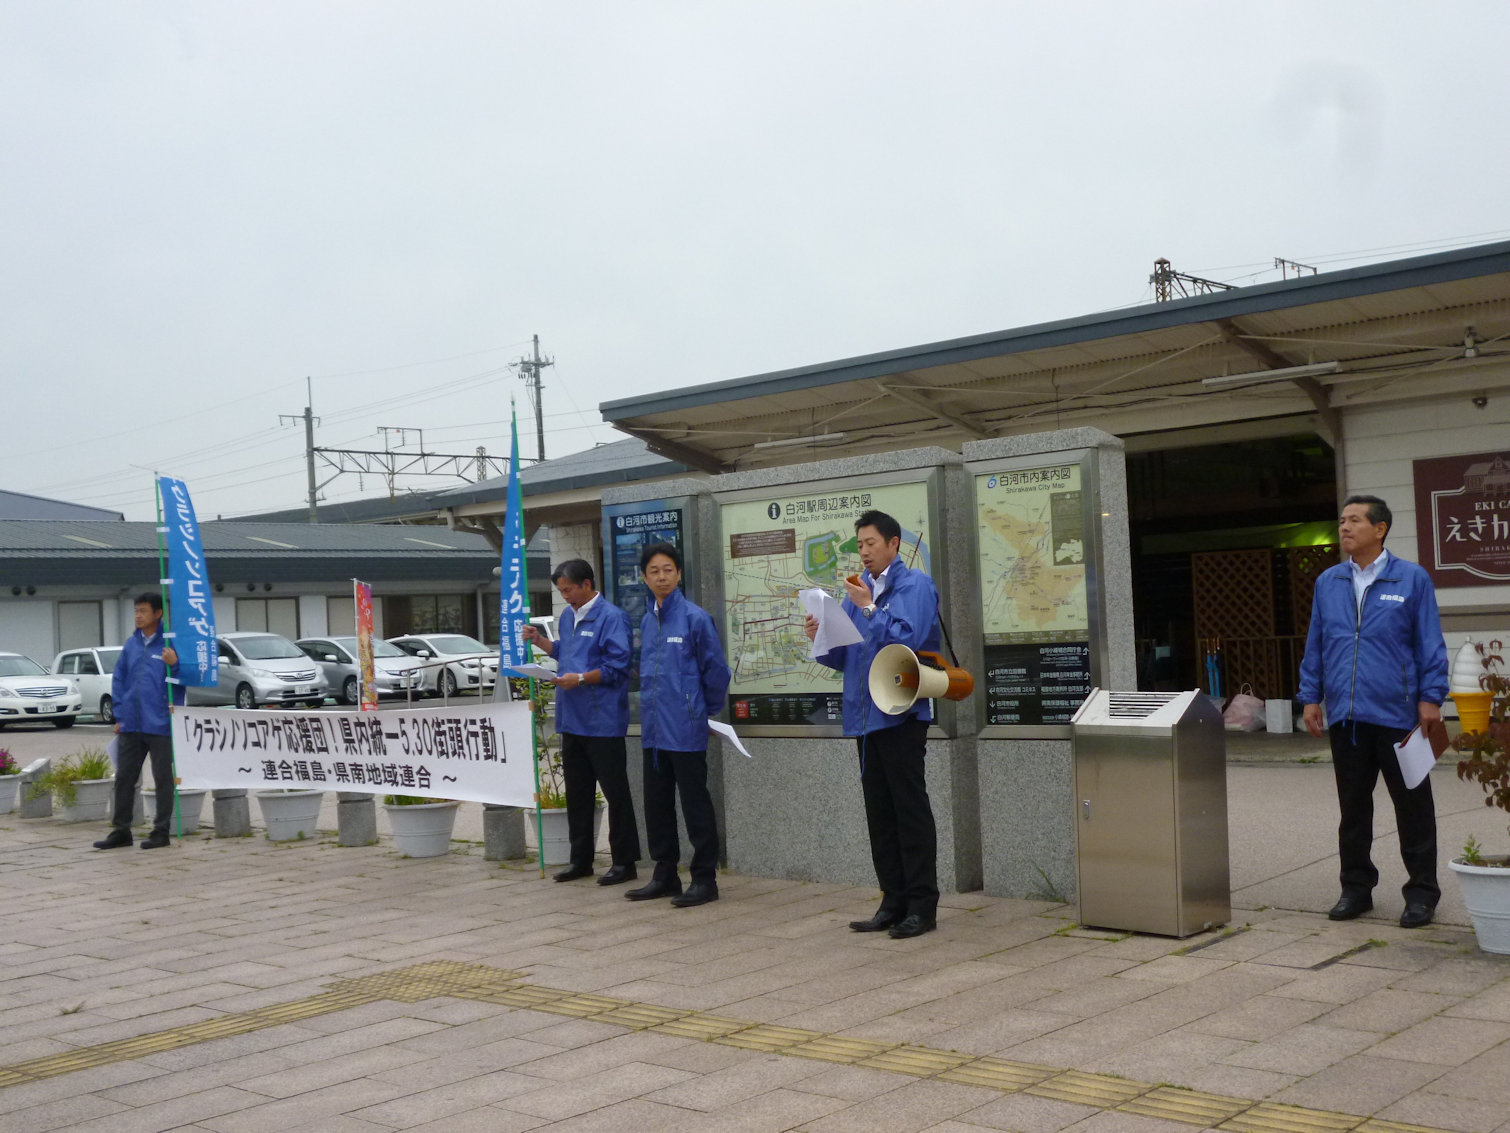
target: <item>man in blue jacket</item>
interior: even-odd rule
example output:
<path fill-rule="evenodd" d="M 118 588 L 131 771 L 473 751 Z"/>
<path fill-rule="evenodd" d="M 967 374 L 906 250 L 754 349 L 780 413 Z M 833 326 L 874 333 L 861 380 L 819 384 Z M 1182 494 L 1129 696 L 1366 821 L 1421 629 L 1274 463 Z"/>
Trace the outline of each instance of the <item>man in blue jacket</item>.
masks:
<path fill-rule="evenodd" d="M 858 550 L 865 572 L 859 583 L 847 580 L 843 609 L 864 639 L 818 656 L 818 662 L 843 673 L 844 735 L 857 738 L 863 796 L 874 866 L 882 893 L 881 905 L 871 919 L 849 923 L 856 932 L 888 931 L 893 939 L 915 937 L 935 929 L 938 898 L 936 825 L 926 787 L 924 760 L 927 728 L 932 719 L 931 702 L 922 699 L 906 714 L 894 716 L 881 711 L 869 694 L 868 680 L 871 663 L 883 646 L 900 643 L 915 651 L 939 649 L 938 592 L 925 572 L 909 569 L 899 558 L 901 528 L 896 520 L 882 511 L 865 511 L 856 522 Z M 816 635 L 817 621 L 809 615 L 805 627 L 810 640 Z"/>
<path fill-rule="evenodd" d="M 1346 499 L 1339 523 L 1340 545 L 1350 559 L 1323 572 L 1317 579 L 1299 692 L 1307 730 L 1318 738 L 1324 734 L 1323 699 L 1340 806 L 1339 843 L 1341 897 L 1328 914 L 1332 920 L 1350 920 L 1370 910 L 1378 873 L 1371 859 L 1373 790 L 1381 773 L 1394 804 L 1402 858 L 1408 875 L 1400 924 L 1409 928 L 1430 924 L 1438 900 L 1436 820 L 1429 776 L 1414 788 L 1405 788 L 1394 746 L 1416 726 L 1440 721 L 1440 706 L 1448 691 L 1449 670 L 1433 585 L 1421 566 L 1391 555 L 1383 545 L 1393 519 L 1389 507 L 1376 496 L 1354 495 Z"/>
<path fill-rule="evenodd" d="M 111 833 L 93 845 L 102 851 L 131 845 L 135 800 L 144 761 L 150 756 L 155 787 L 155 813 L 153 829 L 140 845 L 144 850 L 169 846 L 169 828 L 174 809 L 175 784 L 172 754 L 167 676 L 178 672 L 177 651 L 166 645 L 161 627 L 163 608 L 162 597 L 156 593 L 143 593 L 134 602 L 135 631 L 125 644 L 113 670 L 112 697 L 116 732 L 119 737 Z M 174 703 L 183 704 L 183 687 L 175 686 Z"/>
<path fill-rule="evenodd" d="M 716 876 L 718 840 L 714 807 L 707 785 L 708 720 L 723 708 L 731 676 L 713 619 L 681 593 L 682 563 L 680 552 L 670 543 L 647 546 L 640 556 L 640 571 L 653 600 L 642 621 L 640 667 L 644 805 L 649 856 L 655 861 L 654 877 L 646 886 L 627 892 L 627 898 L 638 901 L 668 896 L 677 908 L 699 905 L 718 899 Z M 675 807 L 678 793 L 692 849 L 689 886 L 684 893 L 678 872 L 680 854 Z"/>
<path fill-rule="evenodd" d="M 568 607 L 559 618 L 559 642 L 551 642 L 533 624 L 524 628 L 523 637 L 557 659 L 555 710 L 556 728 L 560 736 L 571 856 L 569 868 L 554 875 L 557 883 L 593 876 L 595 794 L 600 786 L 606 803 L 612 864 L 597 884 L 608 886 L 634 880 L 640 851 L 638 832 L 627 775 L 628 682 L 631 654 L 629 616 L 596 591 L 594 570 L 584 559 L 570 559 L 556 566 L 551 579 Z"/>

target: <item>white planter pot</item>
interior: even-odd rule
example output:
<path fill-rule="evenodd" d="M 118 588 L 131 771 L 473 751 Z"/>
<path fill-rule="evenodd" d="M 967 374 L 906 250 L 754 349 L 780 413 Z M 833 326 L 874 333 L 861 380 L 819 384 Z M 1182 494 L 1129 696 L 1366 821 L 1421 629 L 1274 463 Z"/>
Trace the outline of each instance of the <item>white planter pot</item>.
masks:
<path fill-rule="evenodd" d="M 276 842 L 310 839 L 317 837 L 317 821 L 324 792 L 309 790 L 255 792 L 267 829 L 267 839 Z"/>
<path fill-rule="evenodd" d="M 114 791 L 114 778 L 95 780 L 80 780 L 75 783 L 76 793 L 73 805 L 60 805 L 58 815 L 63 822 L 105 821 L 109 818 Z"/>
<path fill-rule="evenodd" d="M 566 809 L 546 809 L 540 812 L 545 841 L 544 866 L 570 864 L 570 843 Z M 536 810 L 526 808 L 522 812 L 525 823 L 525 843 L 527 851 L 535 851 L 537 841 Z M 600 803 L 596 806 L 594 814 L 593 843 L 596 848 L 600 834 L 605 805 Z"/>
<path fill-rule="evenodd" d="M 1465 907 L 1470 914 L 1480 948 L 1484 951 L 1497 954 L 1510 954 L 1510 868 L 1494 866 L 1473 866 L 1454 860 L 1448 863 L 1451 870 L 1457 875 Z"/>
<path fill-rule="evenodd" d="M 181 831 L 185 834 L 195 833 L 199 829 L 204 801 L 207 793 L 204 789 L 177 792 L 177 804 L 178 814 L 169 819 L 169 833 L 176 835 Z M 145 796 L 146 822 L 155 822 L 156 802 L 155 791 Z"/>
<path fill-rule="evenodd" d="M 406 857 L 417 858 L 441 856 L 449 852 L 459 802 L 436 801 L 432 803 L 405 805 L 384 804 L 383 808 L 387 816 L 396 849 Z"/>
<path fill-rule="evenodd" d="M 20 779 L 19 775 L 0 776 L 0 814 L 12 813 L 18 803 Z"/>

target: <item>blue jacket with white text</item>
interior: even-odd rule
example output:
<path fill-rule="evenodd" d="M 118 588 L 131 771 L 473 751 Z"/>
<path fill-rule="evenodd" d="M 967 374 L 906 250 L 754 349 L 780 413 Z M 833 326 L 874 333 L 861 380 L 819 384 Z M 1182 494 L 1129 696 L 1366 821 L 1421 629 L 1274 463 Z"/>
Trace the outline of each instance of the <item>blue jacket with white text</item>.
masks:
<path fill-rule="evenodd" d="M 877 653 L 887 645 L 900 643 L 917 652 L 939 650 L 938 592 L 931 578 L 923 571 L 910 569 L 897 557 L 885 573 L 887 581 L 875 603 L 874 615 L 869 618 L 846 596 L 842 607 L 863 638 L 861 642 L 832 650 L 815 658 L 819 663 L 844 673 L 843 726 L 845 736 L 858 736 L 902 724 L 910 718 L 932 721 L 931 700 L 919 700 L 908 714 L 890 715 L 882 711 L 870 696 L 868 682 L 871 665 Z M 874 579 L 867 571 L 863 580 L 874 588 Z"/>
<path fill-rule="evenodd" d="M 585 673 L 595 669 L 600 671 L 600 683 L 569 689 L 557 688 L 554 700 L 557 732 L 596 737 L 623 737 L 628 730 L 628 677 L 632 658 L 630 626 L 627 613 L 600 595 L 579 622 L 577 611 L 569 607 L 561 614 L 559 637 L 552 652 L 558 663 L 558 673 Z"/>
<path fill-rule="evenodd" d="M 1332 725 L 1351 720 L 1407 730 L 1417 725 L 1421 700 L 1441 705 L 1448 692 L 1449 668 L 1433 585 L 1424 568 L 1391 554 L 1359 604 L 1355 600 L 1351 562 L 1345 561 L 1324 571 L 1316 581 L 1307 643 L 1300 675 L 1299 700 L 1304 704 L 1325 703 L 1327 722 Z"/>
<path fill-rule="evenodd" d="M 676 588 L 657 612 L 653 597 L 642 622 L 640 662 L 642 748 L 678 751 L 705 751 L 708 745 L 708 719 L 723 710 L 731 675 L 713 619 Z"/>
<path fill-rule="evenodd" d="M 170 735 L 170 720 L 166 680 L 168 669 L 163 660 L 164 639 L 160 625 L 157 632 L 147 640 L 140 629 L 134 631 L 123 647 L 112 674 L 112 709 L 121 732 L 134 732 L 158 735 Z M 184 688 L 174 685 L 174 704 L 184 704 Z M 172 675 L 177 677 L 179 665 L 171 666 Z"/>

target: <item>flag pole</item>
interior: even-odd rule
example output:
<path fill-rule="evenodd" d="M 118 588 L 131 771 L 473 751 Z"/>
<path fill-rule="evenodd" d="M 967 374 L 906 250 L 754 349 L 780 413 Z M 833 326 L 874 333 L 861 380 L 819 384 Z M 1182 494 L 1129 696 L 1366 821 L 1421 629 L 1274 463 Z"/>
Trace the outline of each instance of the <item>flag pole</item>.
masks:
<path fill-rule="evenodd" d="M 166 529 L 161 491 L 161 477 L 154 471 L 154 491 L 157 515 L 156 532 L 160 586 L 164 592 L 162 627 L 166 648 L 172 639 L 170 580 L 167 574 L 165 546 Z M 173 751 L 173 684 L 169 670 L 165 663 L 165 685 L 170 723 L 169 729 L 170 767 L 173 782 L 174 814 L 177 826 L 177 837 L 182 838 L 182 816 L 178 788 L 178 779 Z M 158 786 L 154 780 L 154 790 Z"/>
<path fill-rule="evenodd" d="M 529 624 L 531 613 L 528 585 L 526 542 L 522 510 L 522 495 L 518 481 L 519 454 L 516 404 L 511 395 L 511 450 L 504 533 L 505 574 L 510 556 L 516 556 L 519 581 L 517 592 L 520 596 L 523 624 Z M 533 676 L 527 679 L 537 835 L 537 860 L 541 879 L 545 877 L 540 761 L 540 737 L 536 714 L 537 681 Z M 505 580 L 500 578 L 500 670 L 498 679 L 502 681 L 506 660 L 503 655 L 504 635 L 511 634 L 508 662 L 512 662 L 514 653 L 520 646 L 520 639 L 512 618 L 508 617 L 510 595 Z"/>

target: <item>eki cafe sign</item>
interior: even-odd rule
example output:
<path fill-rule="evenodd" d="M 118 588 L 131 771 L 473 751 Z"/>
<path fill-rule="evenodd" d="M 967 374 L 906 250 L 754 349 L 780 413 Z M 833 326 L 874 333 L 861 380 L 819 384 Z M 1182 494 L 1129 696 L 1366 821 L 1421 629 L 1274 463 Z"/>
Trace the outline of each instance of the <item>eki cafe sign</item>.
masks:
<path fill-rule="evenodd" d="M 1418 522 L 1419 558 L 1437 587 L 1460 587 L 1510 583 L 1510 453 L 1485 453 L 1413 461 L 1413 472 Z"/>

